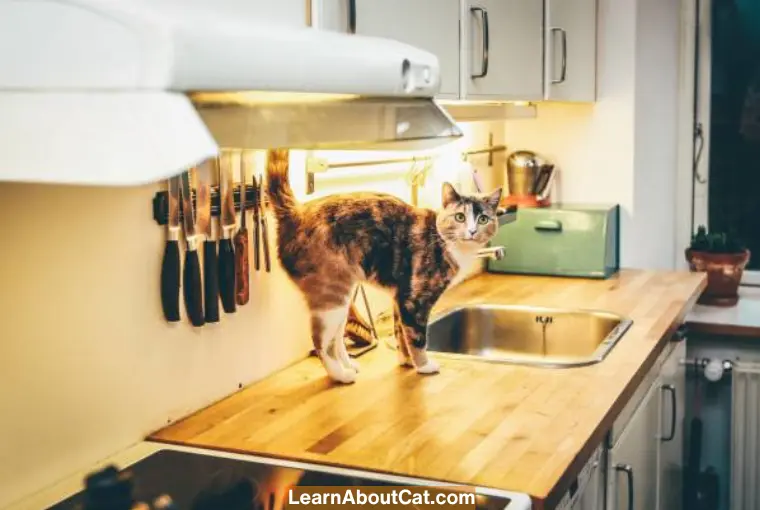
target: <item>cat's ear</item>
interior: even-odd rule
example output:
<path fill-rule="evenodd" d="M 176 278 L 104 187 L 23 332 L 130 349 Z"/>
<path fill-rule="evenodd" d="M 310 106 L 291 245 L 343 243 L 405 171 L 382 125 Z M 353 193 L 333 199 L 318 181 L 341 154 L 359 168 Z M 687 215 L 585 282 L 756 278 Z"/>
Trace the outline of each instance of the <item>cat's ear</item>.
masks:
<path fill-rule="evenodd" d="M 452 203 L 459 201 L 461 198 L 459 194 L 453 186 L 453 185 L 448 182 L 444 182 L 442 189 L 442 203 L 443 207 L 447 207 Z"/>
<path fill-rule="evenodd" d="M 498 207 L 501 200 L 502 192 L 502 187 L 499 187 L 486 197 L 485 201 L 492 209 L 496 210 Z"/>

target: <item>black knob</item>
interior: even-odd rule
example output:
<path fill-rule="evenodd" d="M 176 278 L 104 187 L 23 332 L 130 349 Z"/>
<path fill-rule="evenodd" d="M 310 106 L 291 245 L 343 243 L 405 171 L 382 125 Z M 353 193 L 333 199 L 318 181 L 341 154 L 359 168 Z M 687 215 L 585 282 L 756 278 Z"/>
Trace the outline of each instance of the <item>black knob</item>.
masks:
<path fill-rule="evenodd" d="M 134 504 L 133 492 L 133 483 L 131 473 L 127 471 L 120 472 L 115 466 L 109 465 L 103 469 L 87 476 L 85 480 L 85 497 L 84 510 L 130 510 Z"/>

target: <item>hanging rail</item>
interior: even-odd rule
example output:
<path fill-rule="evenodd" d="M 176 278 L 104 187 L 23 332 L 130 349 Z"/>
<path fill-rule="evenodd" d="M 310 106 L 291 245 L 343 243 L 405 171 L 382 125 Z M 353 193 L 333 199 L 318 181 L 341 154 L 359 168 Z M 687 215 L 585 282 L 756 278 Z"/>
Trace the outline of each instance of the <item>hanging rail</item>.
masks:
<path fill-rule="evenodd" d="M 435 159 L 440 156 L 415 156 L 417 157 L 398 158 L 350 162 L 343 162 L 329 163 L 322 160 L 312 158 L 312 164 L 310 171 L 313 173 L 321 172 L 330 169 L 347 168 L 384 165 L 406 163 L 414 163 L 430 161 Z M 470 156 L 481 154 L 491 154 L 499 152 L 503 152 L 507 150 L 506 145 L 496 145 L 491 147 L 475 150 L 463 151 L 462 155 L 465 159 Z"/>
<path fill-rule="evenodd" d="M 329 162 L 325 159 L 310 157 L 306 159 L 306 168 L 307 194 L 311 194 L 315 192 L 316 185 L 314 174 L 326 172 L 331 169 L 352 168 L 406 163 L 413 164 L 429 162 L 434 160 L 440 157 L 440 155 L 430 155 L 426 156 L 415 156 L 403 158 L 396 158 L 347 162 Z M 464 151 L 460 154 L 464 160 L 471 156 L 485 154 L 489 154 L 488 163 L 488 167 L 493 166 L 493 154 L 507 151 L 507 145 L 493 145 L 493 134 L 489 132 L 489 146 L 484 148 Z"/>

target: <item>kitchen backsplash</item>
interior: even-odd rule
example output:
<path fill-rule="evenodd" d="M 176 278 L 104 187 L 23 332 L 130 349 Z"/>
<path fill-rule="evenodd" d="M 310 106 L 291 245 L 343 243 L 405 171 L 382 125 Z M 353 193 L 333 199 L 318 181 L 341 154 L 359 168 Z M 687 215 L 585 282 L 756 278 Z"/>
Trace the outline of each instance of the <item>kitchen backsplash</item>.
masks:
<path fill-rule="evenodd" d="M 164 183 L 136 188 L 99 188 L 2 183 L 0 187 L 0 221 L 5 239 L 1 272 L 4 321 L 0 353 L 0 414 L 0 507 L 133 444 L 152 431 L 209 404 L 308 355 L 311 346 L 306 309 L 299 294 L 273 258 L 272 273 L 251 271 L 251 301 L 217 323 L 194 329 L 186 320 L 169 325 L 163 318 L 158 284 L 166 231 L 152 219 L 151 202 L 156 192 L 165 188 Z M 347 179 L 326 175 L 317 176 L 315 196 L 342 189 L 381 189 L 409 199 L 409 189 L 403 173 L 379 173 L 377 168 L 368 168 Z M 466 138 L 450 148 L 451 168 L 456 168 L 460 150 L 487 146 L 489 132 L 495 143 L 503 143 L 504 122 L 465 125 Z M 472 163 L 482 170 L 486 188 L 500 181 L 505 155 L 494 154 L 494 173 L 488 172 L 487 155 L 473 156 Z M 446 170 L 432 170 L 420 198 L 435 205 Z M 351 160 L 377 156 L 353 151 L 318 155 Z M 306 199 L 304 181 L 299 185 L 296 152 L 291 173 L 300 197 Z M 384 295 L 370 292 L 373 309 L 382 310 Z"/>

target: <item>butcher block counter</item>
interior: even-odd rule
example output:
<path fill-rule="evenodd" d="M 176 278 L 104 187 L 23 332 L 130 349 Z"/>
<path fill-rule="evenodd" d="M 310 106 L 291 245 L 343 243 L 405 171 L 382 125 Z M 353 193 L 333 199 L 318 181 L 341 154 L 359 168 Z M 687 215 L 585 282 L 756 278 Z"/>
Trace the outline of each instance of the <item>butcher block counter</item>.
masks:
<path fill-rule="evenodd" d="M 548 369 L 441 358 L 441 374 L 425 376 L 397 365 L 395 354 L 383 345 L 359 358 L 362 367 L 357 382 L 347 386 L 330 383 L 316 358 L 308 358 L 149 436 L 150 440 L 373 470 L 496 488 L 530 494 L 536 508 L 553 508 L 586 462 L 672 334 L 693 305 L 707 281 L 702 274 L 625 270 L 608 280 L 597 280 L 481 274 L 448 291 L 435 311 L 467 303 L 483 302 L 596 309 L 617 313 L 634 320 L 630 329 L 602 363 L 580 368 Z M 278 339 L 254 339 L 274 343 Z"/>

